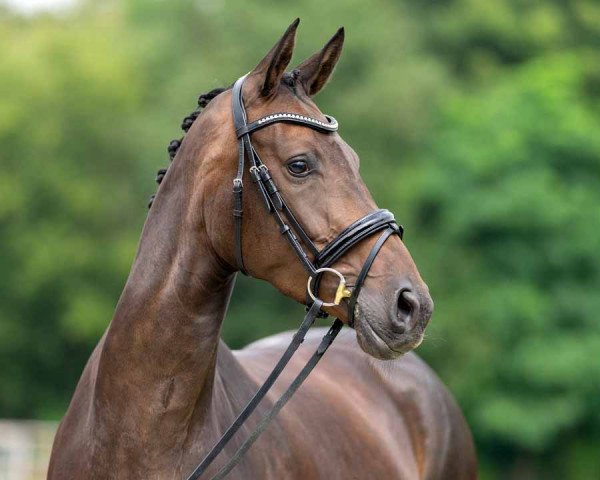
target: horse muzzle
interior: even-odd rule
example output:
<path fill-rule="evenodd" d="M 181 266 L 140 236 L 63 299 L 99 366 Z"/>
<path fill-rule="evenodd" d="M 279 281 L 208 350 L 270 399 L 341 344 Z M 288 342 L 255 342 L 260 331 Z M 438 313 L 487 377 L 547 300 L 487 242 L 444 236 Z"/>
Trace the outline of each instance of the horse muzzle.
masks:
<path fill-rule="evenodd" d="M 396 358 L 419 346 L 423 339 L 424 332 L 433 311 L 433 302 L 425 284 L 414 287 L 410 282 L 403 282 L 400 286 L 378 289 L 365 287 L 360 295 L 354 311 L 355 321 L 354 327 L 357 333 L 358 343 L 365 352 L 379 359 L 391 359 Z"/>

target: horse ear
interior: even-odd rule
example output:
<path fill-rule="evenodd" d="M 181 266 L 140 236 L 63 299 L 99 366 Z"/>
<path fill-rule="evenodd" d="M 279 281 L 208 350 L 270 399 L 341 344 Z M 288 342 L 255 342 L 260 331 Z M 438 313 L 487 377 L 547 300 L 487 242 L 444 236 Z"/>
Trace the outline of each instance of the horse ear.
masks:
<path fill-rule="evenodd" d="M 298 17 L 286 30 L 282 37 L 259 63 L 248 76 L 252 83 L 258 87 L 260 95 L 267 97 L 274 93 L 291 59 L 295 42 L 295 35 L 300 20 Z"/>
<path fill-rule="evenodd" d="M 340 57 L 345 37 L 344 28 L 341 27 L 319 52 L 316 53 L 296 67 L 296 70 L 300 72 L 300 78 L 308 95 L 312 96 L 319 92 L 327 82 L 332 73 L 334 68 Z"/>

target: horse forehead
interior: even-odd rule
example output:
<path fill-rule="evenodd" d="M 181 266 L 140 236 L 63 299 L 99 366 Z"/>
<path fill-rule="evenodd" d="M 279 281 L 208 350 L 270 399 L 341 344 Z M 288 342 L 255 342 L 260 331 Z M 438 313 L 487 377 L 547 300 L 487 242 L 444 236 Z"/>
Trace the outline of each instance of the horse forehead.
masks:
<path fill-rule="evenodd" d="M 259 109 L 266 114 L 276 111 L 287 111 L 309 115 L 317 118 L 324 115 L 313 100 L 301 91 L 287 85 L 281 84 L 276 94 L 270 99 L 265 102 Z"/>

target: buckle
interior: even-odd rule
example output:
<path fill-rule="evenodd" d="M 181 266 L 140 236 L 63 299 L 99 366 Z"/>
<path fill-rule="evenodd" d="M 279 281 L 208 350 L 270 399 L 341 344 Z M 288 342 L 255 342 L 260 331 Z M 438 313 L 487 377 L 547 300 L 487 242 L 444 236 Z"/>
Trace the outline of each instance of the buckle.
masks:
<path fill-rule="evenodd" d="M 315 271 L 315 275 L 321 273 L 329 272 L 334 274 L 339 277 L 339 282 L 333 302 L 323 302 L 322 306 L 327 307 L 336 306 L 340 304 L 343 298 L 347 298 L 351 297 L 352 293 L 346 286 L 346 281 L 344 276 L 338 271 L 332 268 L 320 268 Z M 308 294 L 313 301 L 316 301 L 318 297 L 313 293 L 312 288 L 312 281 L 314 277 L 312 276 L 308 278 L 307 289 Z"/>
<path fill-rule="evenodd" d="M 251 166 L 249 170 L 250 173 L 252 178 L 253 182 L 257 183 L 258 182 L 261 180 L 259 169 L 255 166 Z"/>

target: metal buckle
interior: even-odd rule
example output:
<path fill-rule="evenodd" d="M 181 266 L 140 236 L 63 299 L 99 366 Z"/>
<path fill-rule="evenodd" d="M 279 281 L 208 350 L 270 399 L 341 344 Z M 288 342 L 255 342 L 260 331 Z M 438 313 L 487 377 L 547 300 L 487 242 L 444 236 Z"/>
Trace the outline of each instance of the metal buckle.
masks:
<path fill-rule="evenodd" d="M 346 286 L 346 281 L 343 275 L 338 271 L 332 268 L 320 268 L 315 271 L 315 275 L 321 273 L 329 272 L 334 274 L 339 277 L 339 282 L 333 302 L 323 302 L 322 306 L 327 307 L 336 306 L 340 304 L 343 298 L 347 298 L 351 297 L 352 293 Z M 307 288 L 308 294 L 313 301 L 316 301 L 317 299 L 316 295 L 312 292 L 312 281 L 313 277 L 312 276 L 308 278 Z"/>

